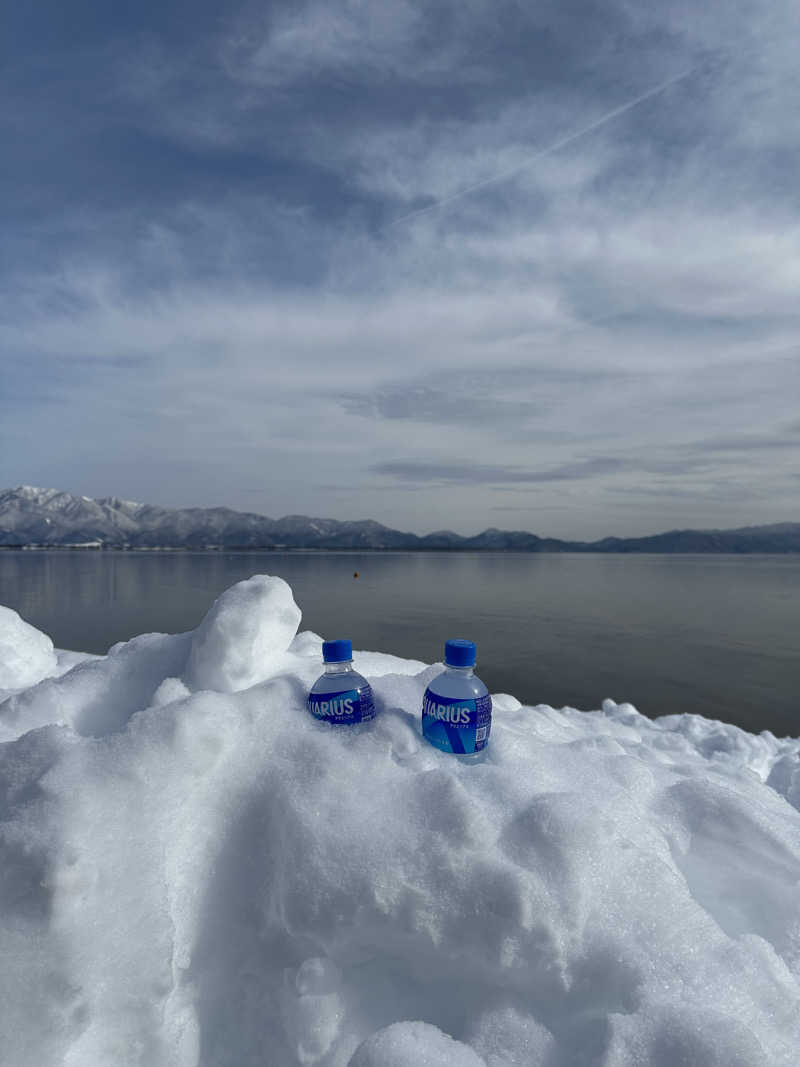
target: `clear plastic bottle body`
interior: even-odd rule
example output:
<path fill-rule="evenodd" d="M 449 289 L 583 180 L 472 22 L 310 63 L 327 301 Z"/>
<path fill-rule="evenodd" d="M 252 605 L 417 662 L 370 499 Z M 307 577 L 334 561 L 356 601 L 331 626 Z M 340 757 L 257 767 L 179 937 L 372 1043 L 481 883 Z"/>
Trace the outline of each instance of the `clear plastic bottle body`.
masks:
<path fill-rule="evenodd" d="M 326 662 L 324 673 L 319 677 L 310 690 L 308 702 L 309 709 L 315 718 L 336 724 L 349 725 L 372 719 L 375 713 L 371 687 L 365 678 L 353 669 L 352 661 Z"/>
<path fill-rule="evenodd" d="M 465 762 L 477 762 L 485 758 L 491 725 L 491 698 L 485 684 L 475 675 L 473 666 L 457 667 L 448 664 L 443 671 L 433 679 L 427 688 L 423 704 L 423 734 L 431 744 Z M 450 713 L 450 720 L 440 719 L 434 722 L 430 711 L 441 716 Z M 458 751 L 458 746 L 467 747 L 471 744 L 476 745 L 473 751 Z M 449 708 L 462 709 L 458 712 Z M 461 727 L 468 727 L 462 733 Z M 477 722 L 473 721 L 473 715 L 477 718 Z M 468 725 L 467 716 L 471 719 Z"/>
<path fill-rule="evenodd" d="M 474 667 L 454 667 L 448 666 L 430 682 L 428 690 L 444 697 L 460 698 L 464 697 L 474 699 L 488 695 L 489 691 L 485 685 L 474 673 Z"/>

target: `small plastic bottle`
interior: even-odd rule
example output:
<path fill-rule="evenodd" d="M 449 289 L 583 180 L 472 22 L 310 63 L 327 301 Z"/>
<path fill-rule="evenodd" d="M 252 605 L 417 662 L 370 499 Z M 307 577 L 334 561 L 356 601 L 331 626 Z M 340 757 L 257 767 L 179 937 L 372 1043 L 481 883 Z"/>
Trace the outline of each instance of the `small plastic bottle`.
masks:
<path fill-rule="evenodd" d="M 365 678 L 352 669 L 352 645 L 350 640 L 323 641 L 323 657 L 325 664 L 325 672 L 314 684 L 309 694 L 308 705 L 311 714 L 316 718 L 330 723 L 351 725 L 372 719 L 376 715 L 371 688 Z"/>
<path fill-rule="evenodd" d="M 422 711 L 422 735 L 433 745 L 443 751 L 452 753 L 469 762 L 479 759 L 488 742 L 491 726 L 491 697 L 486 686 L 474 674 L 476 647 L 473 641 L 454 639 L 445 643 L 445 670 L 433 679 L 425 692 Z"/>

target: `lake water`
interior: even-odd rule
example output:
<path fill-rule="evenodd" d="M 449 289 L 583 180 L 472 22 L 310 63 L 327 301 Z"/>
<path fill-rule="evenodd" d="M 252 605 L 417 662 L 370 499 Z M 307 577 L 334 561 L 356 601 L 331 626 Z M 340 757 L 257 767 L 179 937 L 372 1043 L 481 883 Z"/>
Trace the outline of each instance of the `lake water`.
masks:
<path fill-rule="evenodd" d="M 178 632 L 196 627 L 215 597 L 230 585 L 255 573 L 277 574 L 288 581 L 303 612 L 302 626 L 328 637 L 351 637 L 356 648 L 385 651 L 430 662 L 441 658 L 445 638 L 467 636 L 478 644 L 478 672 L 492 691 L 511 692 L 524 702 L 593 709 L 606 697 L 633 703 L 647 716 L 691 712 L 736 723 L 753 732 L 768 728 L 779 735 L 800 735 L 800 558 L 793 556 L 660 556 L 469 553 L 247 552 L 149 553 L 0 551 L 0 601 L 49 634 L 58 647 L 102 653 L 113 643 L 147 631 Z"/>

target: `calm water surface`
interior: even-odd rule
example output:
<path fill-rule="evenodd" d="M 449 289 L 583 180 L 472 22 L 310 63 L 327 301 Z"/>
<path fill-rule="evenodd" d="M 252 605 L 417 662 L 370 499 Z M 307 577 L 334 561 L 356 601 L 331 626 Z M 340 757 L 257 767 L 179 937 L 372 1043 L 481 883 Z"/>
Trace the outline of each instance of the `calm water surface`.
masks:
<path fill-rule="evenodd" d="M 303 612 L 302 629 L 352 638 L 354 646 L 431 661 L 441 658 L 443 642 L 449 636 L 468 636 L 478 643 L 479 673 L 491 690 L 511 692 L 525 702 L 593 709 L 606 697 L 631 702 L 649 716 L 688 711 L 736 723 L 754 732 L 767 728 L 780 735 L 800 735 L 800 558 L 792 556 L 657 556 L 400 553 L 149 553 L 4 551 L 0 553 L 0 601 L 52 636 L 58 647 L 102 653 L 113 643 L 147 631 L 178 632 L 196 627 L 215 597 L 230 585 L 255 573 L 277 574 L 288 581 Z"/>

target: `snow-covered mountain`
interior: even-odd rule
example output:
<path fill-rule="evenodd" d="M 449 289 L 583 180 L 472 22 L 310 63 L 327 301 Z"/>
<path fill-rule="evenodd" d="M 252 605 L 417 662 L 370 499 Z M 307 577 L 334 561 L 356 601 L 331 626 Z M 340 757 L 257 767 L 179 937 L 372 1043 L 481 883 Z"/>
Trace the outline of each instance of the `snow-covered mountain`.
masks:
<path fill-rule="evenodd" d="M 214 546 L 250 548 L 403 549 L 454 549 L 539 552 L 700 553 L 800 552 L 800 523 L 786 523 L 729 530 L 677 530 L 647 537 L 631 538 L 609 537 L 597 542 L 573 542 L 541 538 L 529 532 L 488 529 L 473 537 L 464 537 L 447 530 L 419 536 L 389 528 L 373 520 L 345 521 L 294 515 L 276 519 L 226 508 L 169 509 L 114 497 L 95 499 L 50 489 L 25 486 L 0 491 L 0 546 L 39 545 L 62 546 L 93 543 L 109 546 L 192 548 Z"/>
<path fill-rule="evenodd" d="M 134 547 L 202 547 L 208 545 L 247 547 L 272 547 L 381 548 L 410 547 L 420 540 L 413 535 L 400 533 L 370 520 L 351 522 L 294 516 L 274 520 L 258 514 L 238 512 L 228 508 L 208 508 L 170 509 L 111 497 L 94 499 L 49 489 L 22 486 L 0 492 L 0 545 L 46 544 L 63 545 L 97 542 L 110 546 L 127 545 Z"/>

